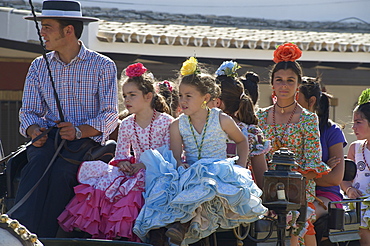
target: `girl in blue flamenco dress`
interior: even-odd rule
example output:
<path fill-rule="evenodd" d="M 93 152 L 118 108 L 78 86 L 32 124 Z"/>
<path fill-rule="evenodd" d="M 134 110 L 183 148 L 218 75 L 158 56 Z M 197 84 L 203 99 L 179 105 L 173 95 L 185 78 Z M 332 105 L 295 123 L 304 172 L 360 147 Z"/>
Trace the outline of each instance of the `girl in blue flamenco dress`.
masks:
<path fill-rule="evenodd" d="M 143 241 L 147 241 L 148 232 L 155 229 L 167 227 L 166 235 L 172 243 L 179 245 L 187 245 L 198 241 L 210 235 L 219 228 L 232 229 L 244 223 L 250 223 L 261 218 L 267 210 L 261 203 L 260 197 L 262 192 L 253 181 L 250 172 L 246 167 L 249 152 L 248 141 L 233 120 L 219 109 L 210 109 L 206 106 L 212 95 L 219 94 L 220 89 L 216 84 L 213 76 L 199 72 L 196 59 L 192 57 L 182 65 L 179 89 L 180 104 L 183 113 L 170 125 L 170 145 L 173 155 L 167 151 L 149 150 L 144 152 L 141 159 L 146 166 L 147 173 L 145 199 L 145 203 L 135 223 L 134 231 Z M 234 158 L 226 159 L 226 142 L 229 137 L 236 145 L 238 156 Z"/>

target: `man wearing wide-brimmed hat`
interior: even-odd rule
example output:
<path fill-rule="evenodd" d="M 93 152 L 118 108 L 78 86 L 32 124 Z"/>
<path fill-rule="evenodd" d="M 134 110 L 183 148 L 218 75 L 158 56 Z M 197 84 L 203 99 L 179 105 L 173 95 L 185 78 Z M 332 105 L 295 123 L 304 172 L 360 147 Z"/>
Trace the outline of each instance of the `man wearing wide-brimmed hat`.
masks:
<path fill-rule="evenodd" d="M 22 171 L 21 180 L 16 198 L 16 202 L 22 198 L 41 177 L 55 152 L 55 140 L 65 139 L 67 144 L 63 148 L 46 175 L 24 203 L 11 215 L 29 228 L 30 231 L 37 233 L 39 237 L 55 237 L 58 229 L 57 218 L 74 194 L 73 189 L 78 183 L 76 177 L 79 166 L 68 161 L 67 159 L 81 161 L 87 150 L 93 146 L 103 144 L 117 125 L 117 102 L 116 67 L 113 61 L 107 57 L 86 48 L 79 39 L 82 33 L 84 23 L 99 20 L 95 18 L 82 16 L 80 2 L 70 1 L 49 0 L 43 2 L 42 14 L 37 16 L 36 20 L 41 21 L 41 33 L 46 49 L 51 51 L 46 55 L 49 62 L 52 77 L 64 117 L 64 122 L 61 121 L 51 80 L 45 59 L 41 57 L 36 58 L 31 65 L 26 79 L 20 115 L 20 133 L 33 139 L 47 129 L 53 127 L 57 122 L 58 126 L 27 149 L 28 163 Z M 24 18 L 31 21 L 33 16 L 28 16 Z"/>

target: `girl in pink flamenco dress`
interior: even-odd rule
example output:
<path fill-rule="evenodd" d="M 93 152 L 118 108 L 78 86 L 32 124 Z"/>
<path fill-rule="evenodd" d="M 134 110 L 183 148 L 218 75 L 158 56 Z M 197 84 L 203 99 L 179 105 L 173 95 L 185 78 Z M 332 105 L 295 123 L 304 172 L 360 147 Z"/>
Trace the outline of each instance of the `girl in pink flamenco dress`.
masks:
<path fill-rule="evenodd" d="M 115 158 L 108 164 L 101 161 L 88 161 L 81 164 L 78 174 L 78 179 L 81 184 L 75 187 L 75 196 L 58 218 L 61 228 L 66 231 L 71 231 L 77 228 L 92 235 L 92 238 L 110 239 L 125 238 L 131 241 L 141 242 L 139 238 L 132 232 L 133 225 L 144 203 L 143 192 L 145 188 L 145 166 L 140 160 L 141 153 L 149 149 L 156 149 L 165 145 L 169 145 L 169 126 L 174 118 L 165 112 L 171 112 L 161 95 L 156 94 L 153 84 L 153 76 L 147 73 L 147 70 L 140 62 L 127 67 L 125 71 L 127 77 L 123 80 L 123 96 L 125 100 L 125 106 L 131 115 L 124 119 L 121 123 L 119 129 Z"/>

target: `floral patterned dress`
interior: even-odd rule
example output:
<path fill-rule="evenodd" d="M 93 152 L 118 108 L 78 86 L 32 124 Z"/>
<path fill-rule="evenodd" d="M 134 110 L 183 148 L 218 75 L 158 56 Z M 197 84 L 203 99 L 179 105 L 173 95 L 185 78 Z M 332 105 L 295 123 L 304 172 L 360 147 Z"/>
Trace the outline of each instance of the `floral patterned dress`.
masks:
<path fill-rule="evenodd" d="M 270 140 L 273 146 L 267 155 L 266 154 L 268 161 L 272 160 L 273 153 L 278 149 L 278 144 L 273 144 L 277 141 L 281 142 L 281 147 L 286 147 L 295 153 L 295 159 L 299 166 L 295 170 L 303 174 L 313 171 L 315 172 L 318 178 L 330 171 L 330 169 L 325 163 L 321 162 L 321 149 L 320 138 L 317 115 L 308 111 L 303 108 L 298 123 L 280 124 L 267 124 L 268 113 L 272 106 L 264 109 L 259 109 L 256 114 L 259 119 L 259 125 L 266 138 Z M 298 211 L 291 211 L 287 219 L 288 227 L 293 226 L 293 234 L 299 236 L 299 245 L 304 245 L 304 240 L 303 238 L 306 233 L 314 234 L 313 222 L 316 218 L 315 211 L 315 207 L 313 203 L 315 199 L 315 189 L 316 185 L 315 180 L 311 179 L 306 181 L 306 197 L 308 204 L 306 215 L 306 223 L 303 225 L 298 227 L 296 223 L 297 215 Z M 274 165 L 269 164 L 269 169 L 275 169 Z"/>
<path fill-rule="evenodd" d="M 316 173 L 318 178 L 330 171 L 330 169 L 326 164 L 321 162 L 321 147 L 319 134 L 318 119 L 316 114 L 310 112 L 305 109 L 303 109 L 298 123 L 282 124 L 267 124 L 268 111 L 271 107 L 257 110 L 257 116 L 259 119 L 259 125 L 265 136 L 268 139 L 273 143 L 277 138 L 282 144 L 282 145 L 295 153 L 296 161 L 300 167 L 296 170 L 303 174 L 313 170 Z M 307 181 L 306 192 L 308 202 L 313 202 L 315 199 L 315 183 L 313 179 Z M 272 160 L 273 153 L 278 149 L 272 148 L 267 155 L 267 159 Z M 274 169 L 274 166 L 269 165 L 269 169 Z"/>
<path fill-rule="evenodd" d="M 150 125 L 143 129 L 134 121 L 134 114 L 126 118 L 122 121 L 119 130 L 115 158 L 108 164 L 101 161 L 95 161 L 83 162 L 80 167 L 78 174 L 78 179 L 81 184 L 74 188 L 76 195 L 66 207 L 65 211 L 58 217 L 59 225 L 66 231 L 72 231 L 75 227 L 92 235 L 93 238 L 112 239 L 119 237 L 123 237 L 127 238 L 131 241 L 140 241 L 138 237 L 132 232 L 132 228 L 139 213 L 144 203 L 144 199 L 142 194 L 145 189 L 145 170 L 141 169 L 139 172 L 132 176 L 127 175 L 120 170 L 116 165 L 123 160 L 128 160 L 133 158 L 130 153 L 132 147 L 136 163 L 141 162 L 141 158 L 142 152 L 151 148 L 155 149 L 164 146 L 169 145 L 169 126 L 173 119 L 169 114 L 161 113 L 153 122 L 152 126 Z"/>

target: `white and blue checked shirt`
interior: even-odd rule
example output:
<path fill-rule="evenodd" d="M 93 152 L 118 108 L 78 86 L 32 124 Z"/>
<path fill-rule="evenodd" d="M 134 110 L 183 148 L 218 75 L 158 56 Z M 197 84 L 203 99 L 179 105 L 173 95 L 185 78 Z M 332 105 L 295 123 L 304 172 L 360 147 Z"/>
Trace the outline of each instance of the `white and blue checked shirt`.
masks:
<path fill-rule="evenodd" d="M 53 51 L 47 54 L 53 78 L 66 122 L 70 122 L 76 126 L 86 124 L 91 126 L 103 134 L 91 138 L 97 142 L 104 143 L 108 138 L 110 133 L 116 128 L 118 116 L 117 91 L 117 69 L 113 61 L 107 57 L 86 48 L 81 41 L 81 48 L 79 53 L 68 65 L 60 60 L 58 54 Z M 26 131 L 28 127 L 34 124 L 48 128 L 55 125 L 54 121 L 60 120 L 51 82 L 46 65 L 45 61 L 42 56 L 35 59 L 30 66 L 26 79 L 23 94 L 22 107 L 19 112 L 20 122 L 20 133 L 27 137 Z"/>

